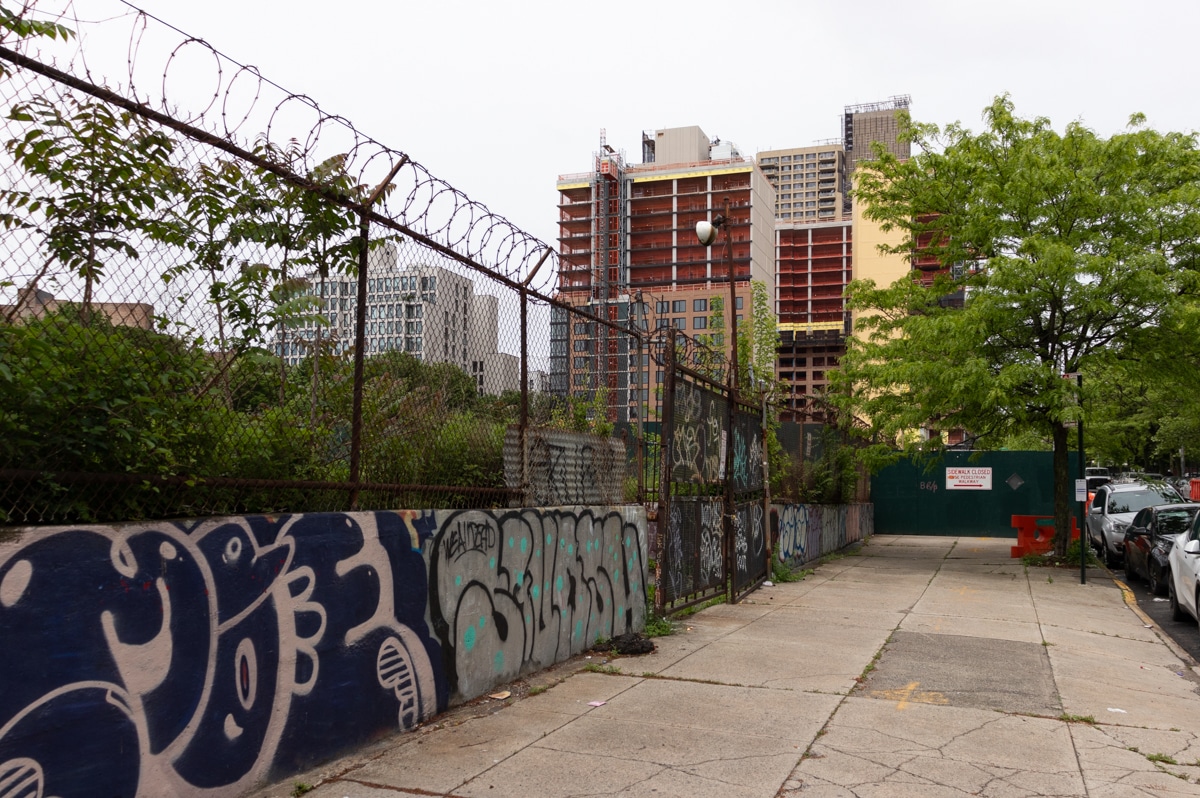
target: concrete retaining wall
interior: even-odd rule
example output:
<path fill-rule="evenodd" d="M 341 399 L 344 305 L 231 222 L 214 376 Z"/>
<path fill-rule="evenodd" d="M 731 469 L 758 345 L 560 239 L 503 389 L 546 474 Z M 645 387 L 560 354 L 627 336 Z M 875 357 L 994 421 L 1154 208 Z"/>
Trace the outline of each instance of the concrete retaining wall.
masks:
<path fill-rule="evenodd" d="M 826 554 L 837 551 L 848 545 L 865 539 L 874 533 L 874 508 L 873 504 L 815 505 L 771 505 L 771 519 L 772 539 L 776 541 L 775 555 L 780 562 L 795 567 L 815 560 Z"/>
<path fill-rule="evenodd" d="M 41 528 L 5 533 L 0 549 L 0 794 L 71 796 L 231 795 L 300 770 L 392 731 L 411 728 L 459 699 L 472 698 L 493 686 L 582 652 L 598 639 L 645 627 L 646 517 L 642 507 L 415 511 L 235 517 L 135 525 Z"/>

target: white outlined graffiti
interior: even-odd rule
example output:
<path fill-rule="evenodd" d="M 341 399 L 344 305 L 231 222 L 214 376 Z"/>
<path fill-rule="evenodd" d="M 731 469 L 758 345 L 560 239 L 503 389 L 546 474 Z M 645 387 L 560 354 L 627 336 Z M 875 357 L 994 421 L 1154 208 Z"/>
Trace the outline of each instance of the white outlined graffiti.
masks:
<path fill-rule="evenodd" d="M 821 556 L 868 537 L 873 533 L 873 504 L 829 505 L 790 505 L 771 505 L 771 522 L 777 540 L 775 555 L 781 562 L 799 565 L 815 560 Z"/>
<path fill-rule="evenodd" d="M 210 519 L 199 522 L 37 529 L 0 545 L 0 623 L 8 643 L 21 646 L 25 656 L 0 661 L 0 773 L 20 774 L 38 795 L 225 795 L 241 793 L 279 771 L 289 771 L 391 729 L 409 728 L 444 707 L 448 691 L 440 672 L 440 651 L 424 626 L 424 603 L 397 600 L 397 591 L 427 592 L 425 568 L 411 514 L 361 513 Z M 308 718 L 321 716 L 323 736 L 313 733 Z"/>
<path fill-rule="evenodd" d="M 439 530 L 430 554 L 432 626 L 444 645 L 449 679 L 459 697 L 475 697 L 496 684 L 584 651 L 599 639 L 639 630 L 644 626 L 646 566 L 645 514 L 639 506 L 598 513 L 583 507 L 510 511 L 474 510 L 436 514 Z"/>

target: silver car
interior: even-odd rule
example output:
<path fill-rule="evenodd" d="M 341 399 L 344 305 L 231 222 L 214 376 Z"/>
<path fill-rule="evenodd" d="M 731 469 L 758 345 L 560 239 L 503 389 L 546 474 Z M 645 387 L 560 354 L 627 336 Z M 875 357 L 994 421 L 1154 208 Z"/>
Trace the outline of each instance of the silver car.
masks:
<path fill-rule="evenodd" d="M 1193 520 L 1186 531 L 1179 535 L 1174 544 L 1168 557 L 1170 572 L 1168 582 L 1168 590 L 1172 619 L 1176 621 L 1184 621 L 1200 616 L 1197 606 L 1197 598 L 1200 591 L 1200 513 Z"/>
<path fill-rule="evenodd" d="M 1131 482 L 1127 483 L 1112 483 L 1100 486 L 1091 500 L 1085 522 L 1087 527 L 1089 540 L 1107 566 L 1112 567 L 1123 561 L 1125 531 L 1138 511 L 1147 507 L 1165 504 L 1180 503 L 1185 501 L 1174 488 L 1162 482 Z"/>

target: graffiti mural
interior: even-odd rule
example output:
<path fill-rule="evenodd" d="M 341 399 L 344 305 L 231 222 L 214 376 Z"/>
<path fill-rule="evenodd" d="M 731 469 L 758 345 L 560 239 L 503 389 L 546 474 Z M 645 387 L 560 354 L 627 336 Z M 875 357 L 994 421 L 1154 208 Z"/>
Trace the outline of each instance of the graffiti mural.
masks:
<path fill-rule="evenodd" d="M 780 562 L 798 566 L 813 561 L 825 554 L 836 551 L 848 545 L 865 539 L 873 533 L 873 504 L 827 505 L 801 505 L 789 504 L 771 506 L 771 527 L 776 543 L 775 553 Z"/>
<path fill-rule="evenodd" d="M 734 419 L 733 446 L 733 475 L 734 491 L 739 492 L 758 490 L 763 487 L 762 457 L 762 430 L 760 416 L 739 410 Z"/>
<path fill-rule="evenodd" d="M 644 510 L 630 507 L 601 513 L 587 508 L 495 512 L 475 509 L 439 515 L 439 534 L 430 554 L 430 608 L 433 628 L 445 649 L 445 663 L 456 694 L 468 699 L 483 693 L 491 686 L 578 654 L 600 639 L 643 629 L 645 621 L 645 584 L 647 576 Z"/>
<path fill-rule="evenodd" d="M 31 529 L 0 541 L 0 626 L 9 655 L 0 660 L 0 796 L 230 795 L 300 770 L 392 731 L 412 728 L 447 707 L 452 693 L 479 692 L 507 675 L 564 658 L 595 638 L 644 626 L 645 514 L 623 508 L 618 511 L 513 511 L 507 514 L 425 511 L 254 516 L 134 525 Z M 427 617 L 449 618 L 455 637 L 431 632 Z M 540 552 L 520 560 L 507 554 L 511 551 Z M 439 562 L 431 581 L 430 556 Z M 471 617 L 486 602 L 492 610 Z"/>
<path fill-rule="evenodd" d="M 619 438 L 604 438 L 588 434 L 548 429 L 529 429 L 525 438 L 528 484 L 522 485 L 522 462 L 521 441 L 518 428 L 510 427 L 506 433 L 504 452 L 505 483 L 513 490 L 525 488 L 525 503 L 532 506 L 597 505 L 620 504 L 623 500 L 626 455 L 625 444 Z"/>
<path fill-rule="evenodd" d="M 672 450 L 672 480 L 679 482 L 714 483 L 722 478 L 723 464 L 721 459 L 723 423 L 727 413 L 725 399 L 717 393 L 680 380 L 676 385 Z"/>
<path fill-rule="evenodd" d="M 669 603 L 679 598 L 719 588 L 724 584 L 725 575 L 723 501 L 710 499 L 687 499 L 677 498 L 670 503 L 668 521 L 663 532 L 665 536 L 664 549 L 660 560 L 662 568 L 663 582 L 660 588 L 665 602 Z"/>

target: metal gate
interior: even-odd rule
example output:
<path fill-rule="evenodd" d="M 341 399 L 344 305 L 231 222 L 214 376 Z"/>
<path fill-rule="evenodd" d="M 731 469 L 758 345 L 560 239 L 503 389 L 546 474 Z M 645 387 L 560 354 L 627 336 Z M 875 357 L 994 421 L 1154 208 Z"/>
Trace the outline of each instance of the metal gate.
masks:
<path fill-rule="evenodd" d="M 768 512 L 763 466 L 762 410 L 736 400 L 736 390 L 678 362 L 675 346 L 665 346 L 658 528 L 659 535 L 655 603 L 659 610 L 676 610 L 720 596 L 736 601 L 765 581 L 769 569 Z"/>

